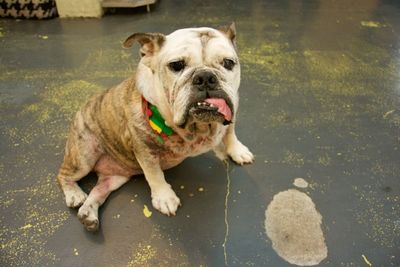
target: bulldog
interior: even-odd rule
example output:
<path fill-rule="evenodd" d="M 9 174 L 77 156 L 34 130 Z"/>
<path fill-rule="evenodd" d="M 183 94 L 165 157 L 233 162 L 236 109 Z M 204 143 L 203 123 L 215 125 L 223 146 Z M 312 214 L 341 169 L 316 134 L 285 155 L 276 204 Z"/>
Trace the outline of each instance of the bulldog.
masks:
<path fill-rule="evenodd" d="M 78 209 L 78 217 L 88 231 L 95 231 L 99 228 L 98 210 L 110 193 L 124 184 L 134 175 L 143 174 L 151 189 L 152 205 L 163 214 L 175 216 L 180 200 L 165 179 L 163 170 L 176 166 L 186 158 L 191 157 L 213 150 L 218 158 L 225 160 L 229 157 L 238 164 L 252 163 L 254 155 L 238 139 L 235 133 L 235 124 L 239 101 L 238 90 L 240 82 L 240 66 L 235 43 L 236 33 L 235 24 L 221 29 L 216 29 L 204 27 L 180 29 L 168 35 L 157 33 L 136 33 L 128 37 L 122 45 L 128 49 L 137 41 L 140 45 L 140 58 L 135 74 L 118 85 L 91 98 L 77 113 L 71 125 L 66 144 L 64 159 L 58 174 L 57 179 L 65 196 L 66 206 Z M 76 183 L 92 171 L 96 172 L 98 176 L 97 183 L 88 195 Z"/>

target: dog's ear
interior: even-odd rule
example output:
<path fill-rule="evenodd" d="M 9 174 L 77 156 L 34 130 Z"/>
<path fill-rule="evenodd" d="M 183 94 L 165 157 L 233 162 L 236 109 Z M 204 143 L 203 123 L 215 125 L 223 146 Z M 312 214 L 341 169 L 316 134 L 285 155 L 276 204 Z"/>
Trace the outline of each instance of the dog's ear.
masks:
<path fill-rule="evenodd" d="M 231 41 L 235 48 L 236 48 L 236 30 L 235 23 L 233 22 L 228 26 L 219 27 L 218 30 L 224 34 L 230 41 L 231 39 Z"/>
<path fill-rule="evenodd" d="M 141 46 L 140 53 L 141 57 L 147 56 L 151 56 L 153 55 L 160 50 L 162 46 L 166 39 L 165 35 L 164 35 L 160 33 L 135 33 L 130 36 L 124 41 L 123 46 L 125 48 L 129 48 L 137 41 Z"/>

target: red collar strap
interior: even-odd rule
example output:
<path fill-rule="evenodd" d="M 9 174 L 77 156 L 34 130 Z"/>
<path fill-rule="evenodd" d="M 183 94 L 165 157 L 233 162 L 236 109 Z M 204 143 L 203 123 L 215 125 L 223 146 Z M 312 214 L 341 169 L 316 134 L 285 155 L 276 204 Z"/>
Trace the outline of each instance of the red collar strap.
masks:
<path fill-rule="evenodd" d="M 164 120 L 157 108 L 157 107 L 149 102 L 142 96 L 142 106 L 143 112 L 149 124 L 156 136 L 158 142 L 162 144 L 167 140 L 169 135 L 170 136 L 174 134 L 174 133 L 173 129 L 166 125 Z"/>

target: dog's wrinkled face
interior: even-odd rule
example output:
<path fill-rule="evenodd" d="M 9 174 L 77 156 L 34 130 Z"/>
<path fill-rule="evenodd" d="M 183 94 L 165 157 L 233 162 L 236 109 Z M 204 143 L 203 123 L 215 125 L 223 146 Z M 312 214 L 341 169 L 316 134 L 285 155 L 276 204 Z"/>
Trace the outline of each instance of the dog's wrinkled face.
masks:
<path fill-rule="evenodd" d="M 210 28 L 191 28 L 178 30 L 166 36 L 159 34 L 134 34 L 125 41 L 125 47 L 131 46 L 134 41 L 138 41 L 142 45 L 141 50 L 142 57 L 138 67 L 137 79 L 139 89 L 148 100 L 159 107 L 162 112 L 170 115 L 166 120 L 180 127 L 184 127 L 189 120 L 194 120 L 200 122 L 220 122 L 226 124 L 233 120 L 238 103 L 238 89 L 240 81 L 240 67 L 238 57 L 235 48 L 235 29 L 233 24 L 225 30 L 217 30 Z"/>

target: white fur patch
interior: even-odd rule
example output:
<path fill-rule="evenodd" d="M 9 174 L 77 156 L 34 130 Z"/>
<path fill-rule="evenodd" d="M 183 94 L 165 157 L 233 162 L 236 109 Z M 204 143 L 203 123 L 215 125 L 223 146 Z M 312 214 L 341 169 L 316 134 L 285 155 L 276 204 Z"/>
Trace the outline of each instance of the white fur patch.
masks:
<path fill-rule="evenodd" d="M 87 194 L 84 192 L 82 190 L 78 185 L 74 184 L 73 186 L 66 186 L 64 189 L 65 198 L 66 204 L 68 207 L 75 208 L 80 207 L 85 201 L 87 197 Z"/>
<path fill-rule="evenodd" d="M 254 156 L 246 146 L 242 144 L 239 140 L 235 140 L 235 142 L 228 144 L 227 145 L 227 151 L 228 155 L 232 158 L 233 161 L 240 165 L 251 163 L 254 161 Z"/>
<path fill-rule="evenodd" d="M 217 74 L 222 89 L 230 98 L 234 106 L 234 111 L 237 111 L 238 97 L 238 90 L 240 82 L 240 66 L 238 63 L 231 71 L 224 68 L 221 64 L 224 58 L 232 58 L 238 61 L 238 56 L 230 40 L 224 34 L 217 30 L 210 28 L 202 27 L 204 28 L 190 28 L 178 30 L 166 36 L 166 40 L 160 50 L 151 57 L 143 57 L 140 62 L 137 69 L 137 85 L 139 90 L 148 101 L 157 106 L 161 114 L 168 123 L 177 126 L 181 125 L 184 121 L 192 90 L 192 77 L 195 72 L 201 70 L 210 71 Z M 184 60 L 186 65 L 184 70 L 178 73 L 171 70 L 168 66 L 169 63 L 177 60 Z M 207 33 L 207 43 L 202 37 L 202 33 Z"/>
<path fill-rule="evenodd" d="M 180 200 L 176 195 L 175 193 L 168 184 L 162 184 L 164 185 L 158 187 L 154 186 L 150 189 L 152 189 L 152 203 L 154 208 L 158 210 L 162 213 L 169 216 L 171 215 L 175 215 L 177 210 L 178 206 L 180 206 Z"/>
<path fill-rule="evenodd" d="M 82 224 L 84 224 L 87 230 L 90 231 L 95 231 L 97 230 L 99 226 L 98 211 L 98 207 L 96 206 L 89 205 L 85 203 L 79 210 L 78 213 L 78 217 Z"/>

